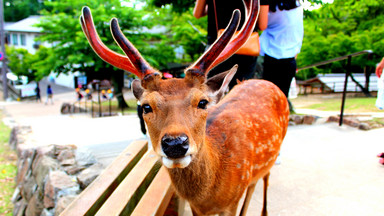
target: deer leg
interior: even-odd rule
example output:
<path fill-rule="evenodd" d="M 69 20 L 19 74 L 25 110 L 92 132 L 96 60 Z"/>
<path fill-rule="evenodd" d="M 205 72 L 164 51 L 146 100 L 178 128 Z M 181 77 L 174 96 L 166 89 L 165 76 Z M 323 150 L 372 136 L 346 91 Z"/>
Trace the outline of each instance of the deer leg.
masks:
<path fill-rule="evenodd" d="M 253 184 L 252 184 L 248 186 L 246 195 L 243 206 L 242 207 L 240 214 L 240 216 L 245 216 L 250 202 L 254 191 L 255 189 L 256 183 L 255 183 Z"/>
<path fill-rule="evenodd" d="M 237 208 L 238 204 L 236 203 L 237 204 L 233 205 L 230 207 L 224 212 L 219 214 L 219 216 L 235 216 L 237 211 Z"/>
<path fill-rule="evenodd" d="M 269 182 L 269 178 L 270 174 L 268 171 L 268 175 L 267 173 L 263 178 L 264 186 L 264 191 L 263 196 L 264 194 L 263 203 L 262 216 L 266 216 L 268 215 L 267 210 L 267 190 Z"/>

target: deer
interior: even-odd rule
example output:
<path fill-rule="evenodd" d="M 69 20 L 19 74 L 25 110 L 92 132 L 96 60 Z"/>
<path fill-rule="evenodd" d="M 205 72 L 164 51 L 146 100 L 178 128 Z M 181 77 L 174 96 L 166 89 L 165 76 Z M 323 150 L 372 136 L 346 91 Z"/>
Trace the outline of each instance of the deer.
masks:
<path fill-rule="evenodd" d="M 152 148 L 168 171 L 173 186 L 179 196 L 189 202 L 193 215 L 236 215 L 239 202 L 245 193 L 245 197 L 239 214 L 245 216 L 258 180 L 263 179 L 264 187 L 262 215 L 267 216 L 267 191 L 270 172 L 279 153 L 282 142 L 287 131 L 289 116 L 287 99 L 277 86 L 270 82 L 257 79 L 242 81 L 226 94 L 230 82 L 237 70 L 237 64 L 230 69 L 208 79 L 207 75 L 210 70 L 234 54 L 248 39 L 255 26 L 259 11 L 259 2 L 255 0 L 243 1 L 246 9 L 246 19 L 239 34 L 234 34 L 239 25 L 240 15 L 239 10 L 235 10 L 227 27 L 211 47 L 202 54 L 198 60 L 185 69 L 185 78 L 162 79 L 161 73 L 149 65 L 130 41 L 123 34 L 115 17 L 111 19 L 110 26 L 113 38 L 125 54 L 123 55 L 108 48 L 101 40 L 96 31 L 89 7 L 83 7 L 80 22 L 90 45 L 99 57 L 115 67 L 134 73 L 139 79 L 132 82 L 132 90 L 135 97 L 141 102 Z"/>

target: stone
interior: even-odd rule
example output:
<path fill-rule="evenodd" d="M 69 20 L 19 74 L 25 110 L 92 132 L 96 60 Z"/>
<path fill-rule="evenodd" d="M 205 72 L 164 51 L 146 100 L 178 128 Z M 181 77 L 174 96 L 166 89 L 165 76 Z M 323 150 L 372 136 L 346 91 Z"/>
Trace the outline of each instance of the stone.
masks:
<path fill-rule="evenodd" d="M 21 186 L 21 194 L 24 199 L 29 200 L 32 198 L 33 194 L 37 191 L 37 187 L 38 187 L 36 182 L 33 176 L 32 175 L 28 175 L 30 176 L 24 181 L 23 182 Z"/>
<path fill-rule="evenodd" d="M 61 162 L 66 160 L 73 159 L 74 161 L 75 155 L 74 151 L 69 149 L 67 149 L 60 151 L 58 154 L 57 159 Z"/>
<path fill-rule="evenodd" d="M 79 181 L 80 187 L 81 189 L 85 189 L 87 186 L 91 184 L 94 179 L 96 179 L 96 177 L 100 175 L 104 168 L 102 164 L 98 163 L 97 163 L 80 172 L 78 176 L 77 177 L 78 183 Z"/>
<path fill-rule="evenodd" d="M 25 214 L 25 212 L 27 207 L 27 203 L 25 199 L 22 199 L 18 201 L 19 202 L 14 203 L 13 216 L 24 216 Z"/>
<path fill-rule="evenodd" d="M 41 214 L 40 216 L 54 216 L 54 209 L 47 209 L 45 208 Z"/>
<path fill-rule="evenodd" d="M 56 153 L 55 146 L 56 145 L 48 145 L 46 146 L 42 146 L 37 148 L 36 151 L 38 155 L 46 155 L 52 158 L 55 158 L 56 156 L 55 151 Z"/>
<path fill-rule="evenodd" d="M 76 160 L 73 158 L 69 158 L 71 159 L 67 159 L 60 162 L 60 165 L 63 166 L 68 166 L 75 165 L 76 164 Z"/>
<path fill-rule="evenodd" d="M 55 145 L 55 154 L 58 155 L 62 152 L 64 151 L 68 151 L 75 152 L 75 150 L 78 148 L 74 145 Z"/>
<path fill-rule="evenodd" d="M 93 155 L 87 150 L 85 149 L 80 149 L 82 150 L 77 150 L 75 155 L 77 163 L 80 166 L 87 166 L 85 167 L 92 165 L 96 163 L 97 161 Z"/>
<path fill-rule="evenodd" d="M 9 141 L 9 146 L 10 146 L 12 150 L 16 150 L 17 145 L 18 141 L 17 135 L 18 133 L 18 127 L 13 127 L 10 134 Z"/>
<path fill-rule="evenodd" d="M 32 197 L 28 202 L 28 204 L 25 213 L 26 216 L 40 216 L 44 208 L 43 206 L 42 197 L 38 194 L 40 193 L 36 192 L 35 193 Z"/>
<path fill-rule="evenodd" d="M 329 118 L 328 116 L 327 122 L 339 122 L 340 118 L 336 116 L 330 116 Z"/>
<path fill-rule="evenodd" d="M 316 117 L 311 115 L 305 115 L 303 118 L 303 124 L 310 125 L 314 124 L 316 120 Z"/>
<path fill-rule="evenodd" d="M 355 119 L 348 118 L 344 118 L 346 119 L 343 119 L 343 123 L 352 127 L 359 127 L 359 121 Z"/>
<path fill-rule="evenodd" d="M 49 173 L 48 179 L 45 185 L 44 196 L 44 207 L 47 208 L 51 208 L 55 207 L 55 202 L 60 196 L 68 194 L 76 194 L 77 190 L 78 190 L 78 186 L 76 182 L 72 181 L 72 178 L 64 172 L 62 171 L 53 171 Z"/>
<path fill-rule="evenodd" d="M 44 184 L 44 181 L 46 177 L 50 171 L 57 170 L 59 167 L 59 165 L 57 161 L 50 157 L 45 155 L 43 155 L 35 159 L 34 165 L 32 169 L 32 173 L 35 178 L 36 182 L 39 187 L 39 188 L 43 188 Z"/>
<path fill-rule="evenodd" d="M 299 125 L 303 123 L 303 116 L 297 115 L 292 115 L 292 121 L 297 125 Z"/>
<path fill-rule="evenodd" d="M 79 166 L 75 164 L 76 165 L 65 166 L 63 167 L 64 171 L 68 173 L 70 175 L 74 175 L 85 169 L 87 167 L 81 166 Z"/>
<path fill-rule="evenodd" d="M 26 158 L 21 160 L 20 161 L 20 165 L 18 166 L 18 170 L 16 179 L 16 183 L 17 185 L 21 183 L 25 178 L 27 174 L 27 173 L 31 171 L 32 162 L 32 158 Z"/>
<path fill-rule="evenodd" d="M 360 123 L 358 127 L 358 129 L 363 130 L 370 130 L 371 128 L 369 124 L 365 123 Z"/>
<path fill-rule="evenodd" d="M 16 203 L 20 200 L 22 199 L 20 188 L 18 185 L 17 187 L 16 187 L 11 199 L 12 203 Z"/>
<path fill-rule="evenodd" d="M 78 197 L 74 195 L 66 195 L 68 196 L 64 196 L 60 198 L 59 199 L 57 202 L 55 213 L 54 215 L 57 216 L 59 216 L 72 201 L 76 199 L 74 198 Z"/>

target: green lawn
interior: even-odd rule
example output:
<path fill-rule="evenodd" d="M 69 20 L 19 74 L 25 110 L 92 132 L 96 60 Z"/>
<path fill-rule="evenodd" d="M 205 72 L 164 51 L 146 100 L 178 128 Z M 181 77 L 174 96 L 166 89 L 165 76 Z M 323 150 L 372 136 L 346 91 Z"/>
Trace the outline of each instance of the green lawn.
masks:
<path fill-rule="evenodd" d="M 379 112 L 380 110 L 375 106 L 376 98 L 372 97 L 373 98 L 360 97 L 362 98 L 347 98 L 346 100 L 345 107 L 344 109 L 346 113 L 367 112 Z M 318 110 L 327 111 L 339 111 L 341 107 L 341 99 L 339 98 L 326 98 L 328 99 L 324 99 L 314 102 L 313 104 L 309 104 L 305 106 L 301 107 L 302 108 L 314 109 Z"/>
<path fill-rule="evenodd" d="M 16 163 L 17 157 L 14 151 L 9 148 L 8 142 L 11 130 L 2 122 L 3 116 L 1 109 L 0 111 L 0 215 L 12 215 L 13 205 L 11 201 L 11 198 L 13 194 L 15 186 L 15 177 L 17 172 Z"/>

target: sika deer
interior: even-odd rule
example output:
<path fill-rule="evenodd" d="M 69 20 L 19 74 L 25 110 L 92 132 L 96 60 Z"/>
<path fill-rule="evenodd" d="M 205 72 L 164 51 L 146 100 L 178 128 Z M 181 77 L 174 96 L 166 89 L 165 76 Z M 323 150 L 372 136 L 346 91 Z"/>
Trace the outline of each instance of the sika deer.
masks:
<path fill-rule="evenodd" d="M 243 193 L 247 190 L 246 198 L 241 211 L 241 215 L 245 215 L 248 206 L 257 181 L 262 177 L 264 181 L 264 205 L 262 215 L 267 215 L 266 206 L 266 200 L 269 172 L 278 155 L 282 141 L 287 130 L 289 112 L 286 98 L 279 88 L 269 82 L 258 80 L 246 81 L 236 86 L 220 101 L 238 66 L 233 67 L 230 71 L 224 72 L 207 80 L 206 75 L 209 71 L 235 53 L 246 41 L 254 28 L 258 14 L 258 0 L 253 0 L 246 3 L 247 13 L 246 22 L 238 35 L 232 38 L 238 26 L 240 12 L 235 10 L 232 18 L 224 33 L 217 40 L 193 65 L 186 69 L 184 79 L 175 78 L 162 80 L 159 72 L 154 69 L 143 59 L 135 48 L 121 32 L 116 19 L 111 19 L 111 30 L 114 38 L 127 56 L 124 56 L 110 50 L 102 43 L 95 30 L 90 11 L 87 7 L 83 7 L 83 13 L 80 19 L 85 34 L 96 53 L 105 61 L 119 68 L 132 72 L 138 76 L 142 81 L 136 80 L 133 84 L 134 95 L 139 99 L 143 107 L 144 117 L 154 150 L 161 158 L 163 165 L 167 167 L 174 186 L 179 195 L 189 201 L 194 215 L 218 214 L 223 215 L 235 215 L 237 207 Z"/>

